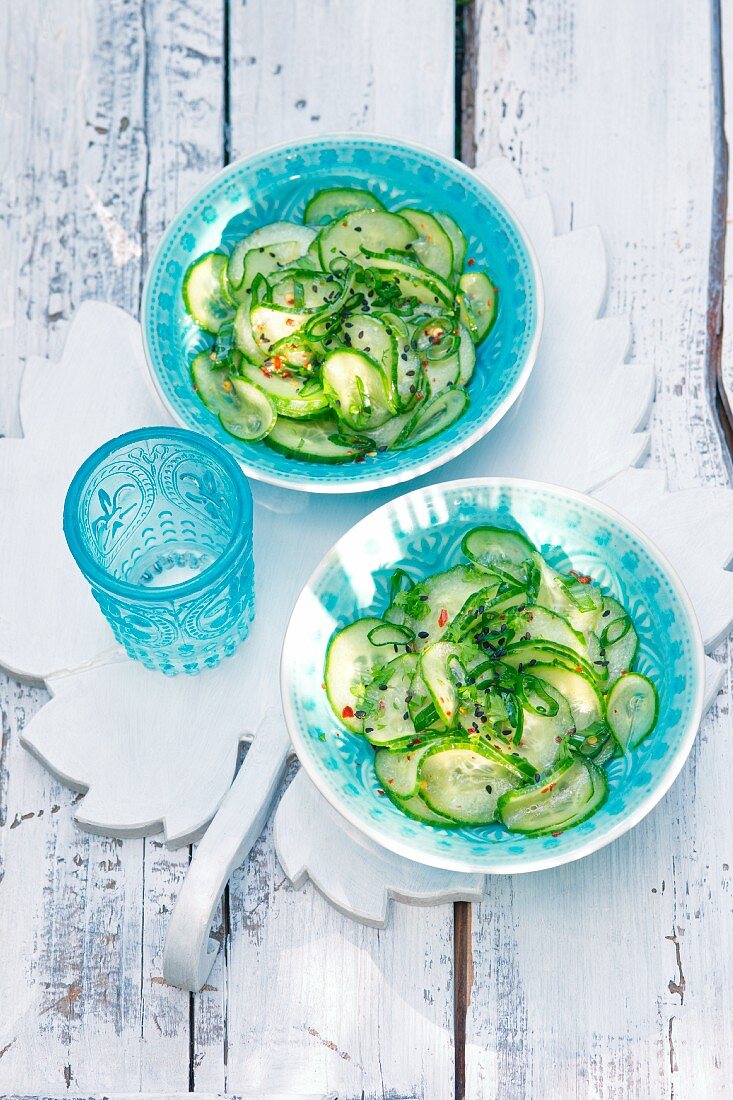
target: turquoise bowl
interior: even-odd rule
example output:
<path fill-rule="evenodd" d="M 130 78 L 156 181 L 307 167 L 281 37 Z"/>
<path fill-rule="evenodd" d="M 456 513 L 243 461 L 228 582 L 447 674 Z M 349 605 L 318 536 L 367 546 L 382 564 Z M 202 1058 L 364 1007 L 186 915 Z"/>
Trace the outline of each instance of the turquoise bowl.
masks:
<path fill-rule="evenodd" d="M 290 735 L 301 762 L 320 791 L 343 817 L 379 844 L 407 858 L 436 867 L 468 872 L 511 873 L 542 869 L 578 859 L 613 841 L 641 820 L 669 789 L 690 751 L 703 712 L 704 650 L 691 603 L 671 566 L 642 533 L 606 505 L 576 492 L 534 482 L 490 478 L 452 482 L 413 491 L 372 512 L 339 540 L 317 568 L 296 603 L 284 642 L 281 671 L 283 704 Z M 342 730 L 329 707 L 322 684 L 325 650 L 334 630 L 362 615 L 378 614 L 386 607 L 390 574 L 399 565 L 419 578 L 462 560 L 459 541 L 469 527 L 487 523 L 523 531 L 553 565 L 589 574 L 631 611 L 641 641 L 636 666 L 656 683 L 660 698 L 659 722 L 653 734 L 634 752 L 609 763 L 609 798 L 593 818 L 558 836 L 523 838 L 495 826 L 449 830 L 409 819 L 380 793 L 373 767 L 373 750 L 365 739 Z"/>
<path fill-rule="evenodd" d="M 456 457 L 493 428 L 521 394 L 535 361 L 543 319 L 542 284 L 534 252 L 516 218 L 478 176 L 458 162 L 416 146 L 386 138 L 346 135 L 304 140 L 265 151 L 228 166 L 188 203 L 171 224 L 154 255 L 144 290 L 141 317 L 146 358 L 159 395 L 172 416 L 184 427 L 207 434 L 229 450 L 250 477 L 295 489 L 331 493 L 377 489 L 412 479 Z M 470 405 L 463 417 L 437 437 L 409 451 L 382 453 L 361 463 L 332 466 L 301 462 L 281 455 L 261 443 L 248 444 L 229 435 L 193 391 L 188 368 L 193 357 L 213 341 L 192 323 L 184 308 L 181 291 L 183 275 L 193 259 L 208 250 L 229 250 L 237 240 L 263 224 L 276 220 L 300 220 L 307 200 L 318 190 L 327 186 L 368 187 L 389 207 L 409 203 L 451 214 L 463 228 L 478 269 L 485 267 L 499 287 L 499 311 L 494 328 L 478 351 L 477 367 L 469 387 Z"/>

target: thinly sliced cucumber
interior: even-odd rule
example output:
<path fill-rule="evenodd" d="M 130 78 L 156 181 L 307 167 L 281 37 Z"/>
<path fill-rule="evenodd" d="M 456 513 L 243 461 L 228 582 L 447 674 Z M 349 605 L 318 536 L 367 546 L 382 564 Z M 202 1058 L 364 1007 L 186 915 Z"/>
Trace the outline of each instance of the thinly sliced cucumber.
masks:
<path fill-rule="evenodd" d="M 593 679 L 586 675 L 550 664 L 538 664 L 532 667 L 531 672 L 548 683 L 565 698 L 570 708 L 574 727 L 579 734 L 594 724 L 602 721 L 604 714 L 603 699 Z"/>
<path fill-rule="evenodd" d="M 496 289 L 490 279 L 482 272 L 471 271 L 462 275 L 459 280 L 459 286 L 466 300 L 476 328 L 477 343 L 483 342 L 496 321 L 498 296 Z"/>
<path fill-rule="evenodd" d="M 418 789 L 422 798 L 433 811 L 459 823 L 472 825 L 489 824 L 495 820 L 498 800 L 501 796 L 519 784 L 521 778 L 505 757 L 486 745 L 467 740 L 437 744 L 423 756 L 418 769 Z"/>
<path fill-rule="evenodd" d="M 319 364 L 320 352 L 315 343 L 308 340 L 300 332 L 292 337 L 288 336 L 272 345 L 267 362 L 276 368 L 282 365 L 277 362 L 278 357 L 289 369 L 311 377 Z"/>
<path fill-rule="evenodd" d="M 387 325 L 383 319 L 365 314 L 351 316 L 345 320 L 341 330 L 341 338 L 344 344 L 353 350 L 362 352 L 379 365 L 388 383 L 392 379 L 397 351 L 393 326 Z"/>
<path fill-rule="evenodd" d="M 273 404 L 265 395 L 244 380 L 232 377 L 223 369 L 212 370 L 210 354 L 202 351 L 192 362 L 191 369 L 194 388 L 203 403 L 218 416 L 223 427 L 232 435 L 249 442 L 261 439 L 270 431 L 276 420 L 276 412 Z"/>
<path fill-rule="evenodd" d="M 597 619 L 595 630 L 588 634 L 587 644 L 589 653 L 598 671 L 604 690 L 609 690 L 624 673 L 631 670 L 638 648 L 638 636 L 630 616 L 619 602 L 610 597 L 604 597 L 603 609 Z"/>
<path fill-rule="evenodd" d="M 373 629 L 369 634 L 369 639 L 372 644 L 376 646 L 396 646 L 407 645 L 413 641 L 415 636 L 414 631 L 404 625 L 387 622 L 381 624 Z"/>
<path fill-rule="evenodd" d="M 386 333 L 394 343 L 391 379 L 394 398 L 399 410 L 406 411 L 413 407 L 418 399 L 416 395 L 421 389 L 424 377 L 419 357 L 414 349 L 408 328 L 404 320 L 394 313 L 386 312 L 380 315 L 379 319 L 383 325 Z M 394 442 L 400 432 L 396 432 L 391 438 L 390 442 Z M 403 426 L 409 421 L 405 420 Z"/>
<path fill-rule="evenodd" d="M 444 360 L 435 362 L 427 361 L 425 372 L 429 394 L 432 399 L 442 392 L 458 385 L 460 367 L 458 353 Z"/>
<path fill-rule="evenodd" d="M 222 325 L 232 320 L 234 313 L 231 303 L 226 297 L 224 283 L 228 258 L 223 253 L 209 252 L 200 257 L 190 265 L 185 275 L 183 283 L 183 298 L 186 309 L 196 324 L 207 332 L 215 335 Z"/>
<path fill-rule="evenodd" d="M 458 355 L 459 363 L 459 372 L 457 382 L 458 386 L 465 387 L 469 382 L 473 375 L 476 363 L 476 355 L 475 346 L 468 330 L 463 324 L 459 324 L 460 343 Z"/>
<path fill-rule="evenodd" d="M 377 363 L 362 353 L 346 349 L 340 349 L 327 357 L 323 365 L 322 375 L 324 389 L 338 417 L 351 428 L 359 432 L 365 432 L 386 422 L 395 412 L 386 378 Z"/>
<path fill-rule="evenodd" d="M 291 336 L 302 328 L 309 318 L 310 314 L 292 309 L 260 304 L 251 309 L 250 317 L 251 327 L 254 339 L 261 352 L 268 354 L 279 341 Z"/>
<path fill-rule="evenodd" d="M 458 695 L 455 680 L 451 673 L 450 660 L 460 656 L 460 647 L 450 642 L 440 641 L 427 647 L 421 652 L 419 666 L 421 678 L 427 687 L 439 716 L 448 727 L 457 723 Z"/>
<path fill-rule="evenodd" d="M 395 449 L 407 449 L 426 442 L 458 420 L 469 404 L 469 397 L 465 390 L 454 388 L 443 392 L 425 402 L 416 412 L 412 419 L 395 442 Z"/>
<path fill-rule="evenodd" d="M 412 243 L 411 250 L 425 267 L 446 279 L 450 278 L 453 270 L 454 260 L 451 238 L 436 217 L 422 210 L 414 208 L 403 208 L 399 212 L 417 231 L 418 236 Z"/>
<path fill-rule="evenodd" d="M 383 653 L 369 641 L 369 632 L 384 621 L 373 617 L 358 620 L 336 632 L 329 642 L 325 660 L 325 687 L 329 702 L 339 722 L 354 733 L 361 733 L 363 728 L 363 716 L 357 717 L 356 712 L 361 711 L 364 686 L 371 680 L 374 669 L 383 662 Z"/>
<path fill-rule="evenodd" d="M 337 464 L 351 461 L 364 454 L 367 445 L 365 441 L 344 439 L 339 422 L 333 417 L 327 415 L 312 419 L 292 420 L 280 415 L 272 430 L 265 439 L 266 443 L 275 450 L 297 460 L 328 464 Z"/>
<path fill-rule="evenodd" d="M 535 558 L 535 549 L 525 536 L 516 531 L 490 526 L 481 526 L 472 529 L 462 538 L 461 547 L 464 554 L 479 566 L 491 567 L 505 563 L 520 564 Z"/>
<path fill-rule="evenodd" d="M 271 301 L 273 305 L 288 310 L 297 310 L 303 313 L 317 313 L 339 297 L 339 288 L 323 273 L 294 268 L 284 271 L 271 281 Z"/>
<path fill-rule="evenodd" d="M 436 212 L 435 217 L 449 236 L 451 243 L 453 255 L 453 273 L 456 278 L 463 270 L 467 248 L 466 238 L 456 221 L 445 212 Z"/>
<path fill-rule="evenodd" d="M 557 713 L 548 715 L 537 713 L 525 706 L 523 708 L 523 724 L 520 741 L 516 749 L 536 770 L 541 775 L 554 765 L 565 741 L 574 726 L 569 705 L 563 696 L 548 683 L 546 685 L 547 693 L 557 706 Z"/>
<path fill-rule="evenodd" d="M 503 662 L 513 668 L 531 669 L 533 664 L 546 664 L 551 663 L 583 674 L 592 679 L 595 675 L 595 670 L 588 660 L 584 658 L 575 650 L 553 643 L 537 640 L 511 644 L 502 658 Z"/>
<path fill-rule="evenodd" d="M 282 244 L 286 242 L 296 244 L 300 249 L 299 255 L 303 255 L 315 237 L 315 231 L 307 226 L 282 221 L 268 224 L 254 231 L 236 244 L 228 260 L 227 271 L 228 282 L 232 289 L 237 290 L 242 288 L 245 272 L 245 259 L 248 253 L 254 250 Z"/>
<path fill-rule="evenodd" d="M 536 559 L 540 572 L 540 584 L 537 601 L 566 618 L 576 632 L 586 635 L 596 629 L 603 606 L 603 598 L 599 588 L 590 582 L 589 578 L 562 574 L 550 566 L 539 554 Z"/>
<path fill-rule="evenodd" d="M 255 339 L 250 319 L 251 303 L 248 295 L 236 310 L 233 329 L 236 346 L 249 361 L 256 363 L 261 363 L 265 361 L 265 354 Z"/>
<path fill-rule="evenodd" d="M 382 424 L 374 428 L 370 428 L 367 434 L 374 446 L 379 450 L 391 449 L 395 441 L 412 417 L 411 411 L 394 415 Z"/>
<path fill-rule="evenodd" d="M 417 232 L 403 217 L 380 210 L 355 210 L 322 229 L 319 235 L 319 249 L 321 262 L 325 270 L 330 270 L 330 264 L 337 257 L 358 258 L 363 255 L 363 249 L 376 251 L 388 248 L 402 250 L 417 237 Z"/>
<path fill-rule="evenodd" d="M 655 726 L 658 718 L 659 706 L 658 694 L 655 686 L 646 676 L 631 672 L 621 676 L 616 680 L 608 694 L 606 704 L 607 722 L 621 749 L 625 752 L 636 747 L 645 739 Z"/>
<path fill-rule="evenodd" d="M 227 432 L 236 437 L 245 441 L 252 442 L 262 439 L 271 431 L 276 421 L 276 412 L 273 402 L 260 390 L 241 378 L 231 378 L 231 402 L 219 412 L 219 420 Z"/>
<path fill-rule="evenodd" d="M 454 617 L 461 609 L 468 598 L 485 584 L 486 575 L 471 566 L 459 565 L 445 571 L 437 573 L 408 592 L 399 594 L 385 613 L 385 619 L 402 623 L 412 628 L 417 635 L 414 644 L 416 652 L 440 640 Z"/>
<path fill-rule="evenodd" d="M 316 193 L 306 205 L 303 217 L 304 222 L 310 225 L 319 226 L 329 223 L 353 211 L 368 210 L 384 210 L 384 206 L 376 196 L 365 190 L 354 188 L 327 188 Z"/>
<path fill-rule="evenodd" d="M 588 659 L 585 643 L 572 628 L 566 619 L 554 612 L 537 604 L 514 613 L 509 620 L 514 630 L 514 639 L 518 641 L 520 636 L 527 642 L 534 640 L 543 643 L 558 645 L 574 651 L 584 660 Z"/>
<path fill-rule="evenodd" d="M 432 811 L 417 793 L 416 794 L 404 800 L 395 798 L 393 800 L 406 815 L 413 819 L 427 824 L 449 828 L 458 828 L 458 823 Z"/>
<path fill-rule="evenodd" d="M 391 253 L 368 251 L 356 257 L 360 265 L 379 271 L 383 279 L 393 282 L 399 289 L 403 297 L 440 310 L 453 305 L 453 292 L 450 284 L 436 274 L 409 260 L 403 260 Z"/>
<path fill-rule="evenodd" d="M 498 811 L 502 822 L 509 831 L 538 836 L 560 832 L 587 819 L 601 806 L 607 795 L 607 784 L 604 772 L 590 763 L 574 760 L 560 766 L 555 772 L 538 785 L 508 792 L 499 799 Z"/>
<path fill-rule="evenodd" d="M 418 767 L 421 759 L 434 743 L 431 739 L 416 746 L 399 752 L 382 749 L 378 750 L 375 757 L 375 769 L 377 778 L 384 789 L 389 791 L 392 796 L 403 799 L 411 797 L 417 792 L 418 782 Z"/>
<path fill-rule="evenodd" d="M 289 265 L 303 256 L 303 240 L 290 240 L 252 249 L 244 256 L 244 264 L 243 275 L 240 287 L 232 288 L 232 293 L 238 302 L 243 301 L 257 275 L 261 275 L 268 278 L 278 274 Z"/>
<path fill-rule="evenodd" d="M 242 377 L 257 387 L 270 398 L 277 412 L 292 418 L 312 417 L 328 407 L 328 399 L 321 386 L 314 380 L 304 380 L 287 372 L 275 372 L 271 367 L 255 365 L 244 361 L 239 369 Z"/>
<path fill-rule="evenodd" d="M 400 745 L 415 737 L 416 733 L 410 712 L 411 688 L 417 668 L 417 656 L 412 653 L 404 653 L 379 669 L 377 682 L 369 685 L 359 711 L 364 712 L 363 732 L 372 744 L 379 747 L 393 744 Z M 384 653 L 378 647 L 374 647 L 377 653 Z"/>

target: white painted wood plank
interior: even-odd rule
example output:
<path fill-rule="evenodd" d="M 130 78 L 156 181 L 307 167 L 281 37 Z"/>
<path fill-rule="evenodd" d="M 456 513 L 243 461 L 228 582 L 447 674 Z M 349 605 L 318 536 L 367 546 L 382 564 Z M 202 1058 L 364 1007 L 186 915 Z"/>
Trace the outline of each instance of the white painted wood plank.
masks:
<path fill-rule="evenodd" d="M 450 0 L 364 0 L 313 0 L 305 5 L 294 0 L 251 0 L 232 5 L 231 86 L 231 130 L 233 158 L 296 137 L 333 132 L 356 131 L 377 132 L 427 145 L 452 155 L 454 142 L 454 9 Z"/>
<path fill-rule="evenodd" d="M 85 297 L 100 296 L 136 314 L 145 260 L 175 208 L 220 165 L 222 153 L 223 15 L 220 3 L 175 0 L 165 5 L 114 2 L 100 7 L 89 0 L 72 6 L 10 5 L 0 21 L 0 92 L 3 170 L 0 176 L 0 243 L 7 266 L 0 306 L 0 431 L 19 432 L 16 397 L 21 363 L 29 354 L 58 355 L 71 315 Z M 189 1086 L 189 997 L 163 984 L 161 952 L 168 916 L 189 860 L 187 850 L 172 854 L 154 843 L 109 841 L 80 834 L 71 821 L 72 793 L 57 784 L 18 746 L 19 729 L 46 696 L 3 680 L 4 750 L 0 765 L 0 813 L 10 815 L 0 833 L 2 889 L 12 904 L 0 906 L 4 963 L 0 981 L 6 1011 L 0 1032 L 0 1082 L 0 1091 L 187 1091 Z M 217 1018 L 196 1016 L 196 1049 L 216 1052 L 215 1092 L 222 1074 L 221 1012 Z"/>
<path fill-rule="evenodd" d="M 733 411 L 733 232 L 733 173 L 728 166 L 727 213 L 723 281 L 723 331 L 720 375 L 729 410 Z M 733 0 L 721 0 L 721 36 L 722 78 L 725 91 L 724 116 L 724 132 L 730 158 L 733 147 L 733 106 L 731 99 L 733 84 Z"/>
<path fill-rule="evenodd" d="M 228 1086 L 234 1092 L 272 1089 L 275 1095 L 327 1094 L 346 1099 L 393 1096 L 443 1100 L 453 1097 L 452 905 L 427 910 L 396 904 L 385 932 L 356 925 L 329 906 L 308 882 L 301 892 L 292 890 L 277 862 L 270 827 L 231 884 L 232 937 L 229 946 L 229 986 L 227 1006 Z M 288 0 L 254 0 L 231 8 L 231 154 L 236 157 L 288 138 L 327 131 L 361 130 L 381 132 L 427 144 L 449 154 L 453 148 L 453 4 L 448 0 L 404 0 L 399 5 L 383 0 L 354 4 L 344 0 L 317 0 L 305 6 Z"/>
<path fill-rule="evenodd" d="M 626 1096 L 696 1098 L 723 1095 L 730 1076 L 733 1018 L 725 991 L 733 977 L 729 871 L 733 824 L 720 810 L 724 778 L 733 766 L 728 724 L 729 695 L 724 695 L 705 721 L 689 765 L 664 801 L 635 831 L 596 856 L 558 871 L 490 883 L 488 903 L 474 910 L 474 980 L 468 1024 L 468 1095 L 515 1100 L 526 1097 L 601 1100 Z M 474 16 L 481 42 L 476 62 L 476 139 L 479 161 L 502 151 L 516 160 L 530 191 L 548 190 L 560 230 L 598 223 L 612 258 L 607 312 L 632 315 L 635 359 L 654 363 L 659 381 L 652 426 L 652 461 L 665 470 L 671 488 L 726 483 L 720 445 L 707 405 L 704 369 L 708 250 L 712 180 L 709 9 L 678 3 L 662 7 L 625 0 L 615 6 L 554 0 L 540 6 L 511 2 L 501 6 L 477 0 Z"/>

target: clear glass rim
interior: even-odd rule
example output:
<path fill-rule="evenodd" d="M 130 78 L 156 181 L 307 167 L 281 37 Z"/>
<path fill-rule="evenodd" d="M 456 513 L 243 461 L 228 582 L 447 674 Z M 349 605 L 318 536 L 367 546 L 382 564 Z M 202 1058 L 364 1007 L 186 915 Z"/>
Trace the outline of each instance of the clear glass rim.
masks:
<path fill-rule="evenodd" d="M 200 433 L 179 427 L 153 426 L 124 433 L 104 443 L 88 456 L 73 476 L 66 494 L 63 513 L 63 532 L 70 551 L 80 570 L 88 581 L 111 595 L 154 603 L 162 603 L 172 599 L 194 595 L 225 573 L 245 545 L 248 535 L 248 524 L 244 522 L 234 529 L 226 546 L 212 563 L 195 576 L 177 584 L 148 588 L 115 578 L 96 560 L 79 534 L 78 525 L 79 508 L 82 492 L 92 473 L 117 450 L 136 442 L 171 442 L 204 452 L 216 460 L 234 488 L 243 517 L 251 521 L 253 509 L 252 496 L 248 481 L 238 462 L 219 443 Z"/>

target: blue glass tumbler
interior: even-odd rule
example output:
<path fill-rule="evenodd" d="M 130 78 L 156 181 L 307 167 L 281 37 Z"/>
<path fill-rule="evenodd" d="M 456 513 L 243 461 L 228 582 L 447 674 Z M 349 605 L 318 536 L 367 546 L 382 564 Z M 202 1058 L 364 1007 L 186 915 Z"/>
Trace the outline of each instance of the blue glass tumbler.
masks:
<path fill-rule="evenodd" d="M 222 447 L 201 435 L 180 429 L 163 427 L 136 430 L 105 443 L 86 460 L 73 478 L 65 500 L 63 526 L 68 546 L 116 637 L 131 657 L 167 674 L 194 673 L 215 665 L 245 638 L 254 614 L 252 498 L 248 482 L 236 461 Z"/>

